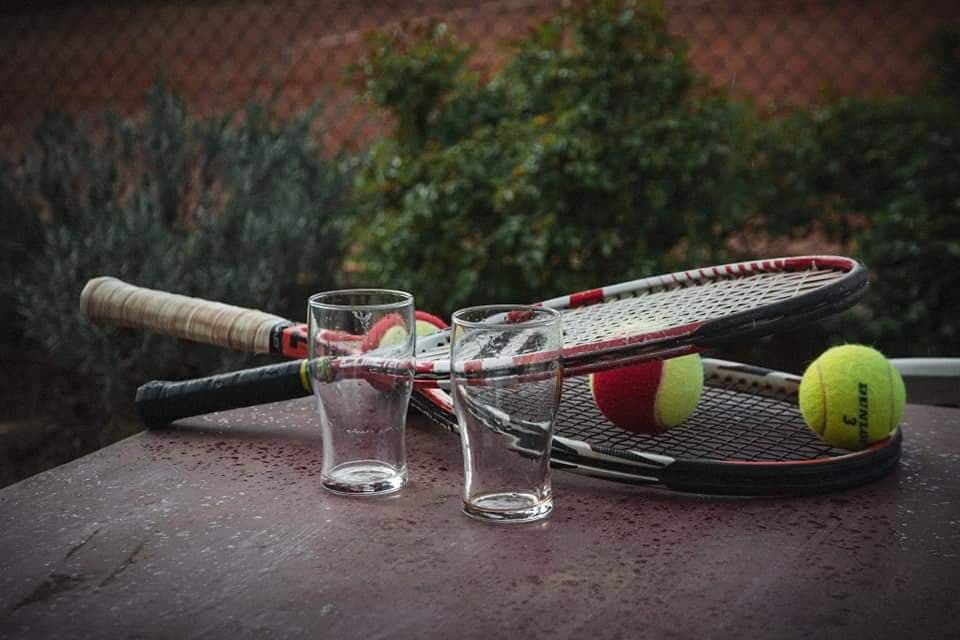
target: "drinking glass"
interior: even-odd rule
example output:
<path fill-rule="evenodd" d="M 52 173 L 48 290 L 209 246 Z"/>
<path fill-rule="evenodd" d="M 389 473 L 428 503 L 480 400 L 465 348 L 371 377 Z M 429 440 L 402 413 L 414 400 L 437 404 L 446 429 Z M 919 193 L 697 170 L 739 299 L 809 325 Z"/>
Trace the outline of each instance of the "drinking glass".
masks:
<path fill-rule="evenodd" d="M 322 437 L 321 483 L 328 491 L 348 495 L 381 495 L 400 490 L 407 482 L 405 450 L 405 417 L 414 379 L 415 321 L 413 296 L 407 292 L 379 289 L 354 289 L 323 292 L 311 296 L 308 303 L 309 347 L 309 373 L 318 411 Z"/>
<path fill-rule="evenodd" d="M 558 408 L 562 382 L 561 360 L 562 334 L 560 314 L 552 309 L 513 305 L 493 305 L 461 309 L 454 314 L 451 350 L 451 390 L 460 430 L 465 470 L 463 509 L 467 515 L 480 520 L 496 522 L 529 522 L 547 517 L 553 509 L 549 464 L 553 424 Z"/>

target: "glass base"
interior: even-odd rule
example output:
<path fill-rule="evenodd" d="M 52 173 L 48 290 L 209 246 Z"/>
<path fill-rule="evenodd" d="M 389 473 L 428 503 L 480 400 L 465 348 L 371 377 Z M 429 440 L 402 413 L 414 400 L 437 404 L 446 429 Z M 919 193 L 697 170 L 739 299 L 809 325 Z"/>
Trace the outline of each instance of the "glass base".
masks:
<path fill-rule="evenodd" d="M 407 471 L 405 466 L 399 469 L 386 463 L 373 460 L 360 460 L 339 465 L 321 479 L 321 483 L 325 489 L 335 494 L 353 496 L 375 496 L 389 494 L 399 490 L 407 483 Z"/>
<path fill-rule="evenodd" d="M 537 521 L 547 517 L 553 510 L 553 497 L 543 499 L 532 493 L 516 492 L 503 492 L 476 496 L 469 502 L 464 503 L 463 510 L 466 515 L 476 519 L 488 522 L 520 523 Z"/>

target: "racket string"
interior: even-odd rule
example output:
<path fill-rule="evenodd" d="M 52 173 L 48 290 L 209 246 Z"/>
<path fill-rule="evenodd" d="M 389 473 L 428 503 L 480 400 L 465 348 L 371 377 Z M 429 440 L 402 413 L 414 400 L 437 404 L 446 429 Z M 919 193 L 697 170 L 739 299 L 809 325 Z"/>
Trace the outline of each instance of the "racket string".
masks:
<path fill-rule="evenodd" d="M 787 300 L 824 287 L 849 275 L 844 270 L 815 268 L 795 271 L 771 271 L 752 274 L 725 272 L 703 279 L 666 279 L 656 286 L 615 291 L 603 302 L 562 309 L 565 349 L 601 344 L 622 337 L 637 337 L 667 329 L 693 325 L 745 312 Z M 442 361 L 449 358 L 449 344 L 442 344 L 418 352 L 418 361 Z M 462 347 L 462 358 L 483 357 L 480 345 L 472 348 Z"/>
<path fill-rule="evenodd" d="M 674 457 L 685 457 L 720 460 L 757 461 L 807 460 L 838 455 L 845 453 L 824 443 L 804 424 L 794 400 L 786 392 L 780 399 L 731 385 L 706 387 L 698 409 L 682 424 L 664 433 L 655 435 L 636 434 L 613 425 L 597 409 L 585 377 L 566 380 L 555 432 L 559 435 L 609 449 L 657 453 Z"/>
<path fill-rule="evenodd" d="M 826 446 L 802 423 L 796 404 L 797 376 L 724 361 L 704 360 L 707 388 L 698 410 L 687 422 L 660 436 L 638 436 L 609 425 L 594 405 L 584 378 L 568 379 L 556 433 L 553 448 L 551 466 L 591 476 L 637 484 L 661 484 L 677 490 L 734 495 L 759 495 L 820 492 L 854 486 L 884 476 L 897 465 L 900 449 L 900 432 L 881 449 L 855 453 Z M 414 404 L 439 424 L 456 433 L 459 427 L 443 398 L 431 398 L 418 392 L 413 395 Z M 517 446 L 522 453 L 523 437 L 517 437 Z M 724 461 L 730 465 L 703 464 Z M 521 400 L 520 394 L 513 394 L 513 401 Z M 813 462 L 798 465 L 783 462 Z"/>
<path fill-rule="evenodd" d="M 576 346 L 610 339 L 622 335 L 635 335 L 722 317 L 793 298 L 805 291 L 822 287 L 827 282 L 843 277 L 842 272 L 828 271 L 766 273 L 745 277 L 731 277 L 703 282 L 688 283 L 669 289 L 640 291 L 633 294 L 625 293 L 604 303 L 574 308 L 563 312 L 566 346 Z"/>
<path fill-rule="evenodd" d="M 797 380 L 790 376 L 754 369 L 736 374 L 727 365 L 707 367 L 706 385 L 697 410 L 682 424 L 664 433 L 656 435 L 637 434 L 615 426 L 604 417 L 595 404 L 586 376 L 570 378 L 565 381 L 555 427 L 556 435 L 587 444 L 594 450 L 629 458 L 635 452 L 659 454 L 674 458 L 752 462 L 803 461 L 835 457 L 849 453 L 826 445 L 804 424 L 796 402 Z M 522 418 L 531 408 L 531 401 L 523 393 L 524 386 L 482 392 L 497 394 L 496 405 Z M 428 401 L 415 403 L 435 420 L 453 431 L 457 428 L 452 415 Z"/>

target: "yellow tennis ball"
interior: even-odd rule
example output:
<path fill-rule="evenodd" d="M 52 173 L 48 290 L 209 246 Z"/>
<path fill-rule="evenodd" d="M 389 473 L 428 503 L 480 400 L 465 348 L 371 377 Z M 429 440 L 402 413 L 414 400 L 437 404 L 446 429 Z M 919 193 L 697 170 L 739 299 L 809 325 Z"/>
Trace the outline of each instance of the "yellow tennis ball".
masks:
<path fill-rule="evenodd" d="M 863 345 L 844 345 L 829 349 L 816 359 L 805 371 L 799 389 L 799 406 L 804 419 L 810 428 L 831 445 L 852 450 L 862 449 L 888 437 L 900 422 L 906 400 L 904 383 L 899 373 L 879 351 Z"/>

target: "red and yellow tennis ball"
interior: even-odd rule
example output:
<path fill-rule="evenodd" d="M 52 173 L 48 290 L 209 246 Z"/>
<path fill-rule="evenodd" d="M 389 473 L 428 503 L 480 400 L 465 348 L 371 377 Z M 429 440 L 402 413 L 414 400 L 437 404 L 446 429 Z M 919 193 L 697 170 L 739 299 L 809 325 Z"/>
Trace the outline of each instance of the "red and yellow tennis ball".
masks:
<path fill-rule="evenodd" d="M 407 333 L 402 317 L 397 314 L 392 314 L 382 318 L 374 324 L 363 340 L 362 347 L 363 351 L 368 351 L 401 343 L 406 339 Z M 417 310 L 415 314 L 416 336 L 422 336 L 429 335 L 446 328 L 447 324 L 440 318 L 424 311 Z"/>
<path fill-rule="evenodd" d="M 807 425 L 825 441 L 833 446 L 855 450 L 863 449 L 888 437 L 901 421 L 906 400 L 905 388 L 901 375 L 878 350 L 862 345 L 844 345 L 829 349 L 812 362 L 803 375 L 799 388 L 799 403 L 801 412 Z"/>
<path fill-rule="evenodd" d="M 448 328 L 447 323 L 442 319 L 434 315 L 427 312 L 419 310 L 415 312 L 416 330 L 416 334 L 419 336 L 429 335 L 438 331 Z"/>
<path fill-rule="evenodd" d="M 703 368 L 699 355 L 693 354 L 661 361 L 652 361 L 592 374 L 589 380 L 591 391 L 596 405 L 607 419 L 620 428 L 638 433 L 656 434 L 678 425 L 688 418 L 696 408 L 702 393 L 704 381 Z"/>

